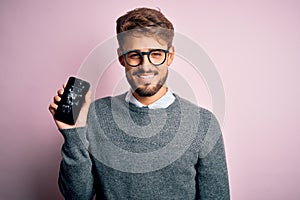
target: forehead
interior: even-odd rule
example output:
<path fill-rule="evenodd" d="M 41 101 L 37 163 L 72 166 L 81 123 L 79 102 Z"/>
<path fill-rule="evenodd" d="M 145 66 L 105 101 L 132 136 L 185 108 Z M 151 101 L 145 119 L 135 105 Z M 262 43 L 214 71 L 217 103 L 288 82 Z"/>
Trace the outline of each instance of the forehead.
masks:
<path fill-rule="evenodd" d="M 141 50 L 156 49 L 167 49 L 167 43 L 164 41 L 155 37 L 150 37 L 139 35 L 141 36 L 127 36 L 124 38 L 122 47 L 124 51 L 132 50 L 137 49 Z"/>

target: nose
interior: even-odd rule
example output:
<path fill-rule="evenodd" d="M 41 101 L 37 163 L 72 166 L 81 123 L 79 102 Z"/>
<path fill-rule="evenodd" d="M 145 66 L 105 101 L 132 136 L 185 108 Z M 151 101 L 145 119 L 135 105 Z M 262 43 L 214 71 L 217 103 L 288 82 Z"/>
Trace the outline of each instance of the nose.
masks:
<path fill-rule="evenodd" d="M 145 71 L 149 70 L 150 69 L 152 64 L 151 63 L 149 60 L 147 55 L 145 54 L 144 53 L 142 62 L 139 67 Z"/>

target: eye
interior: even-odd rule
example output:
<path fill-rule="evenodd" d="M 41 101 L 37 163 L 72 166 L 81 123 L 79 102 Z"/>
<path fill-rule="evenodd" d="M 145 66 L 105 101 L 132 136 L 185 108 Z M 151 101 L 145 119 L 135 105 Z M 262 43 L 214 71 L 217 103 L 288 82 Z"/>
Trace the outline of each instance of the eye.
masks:
<path fill-rule="evenodd" d="M 132 54 L 128 57 L 133 58 L 139 58 L 140 57 L 139 54 Z"/>
<path fill-rule="evenodd" d="M 151 52 L 151 56 L 154 57 L 160 57 L 164 55 L 164 52 L 162 51 L 156 50 L 158 51 L 155 51 Z"/>
<path fill-rule="evenodd" d="M 130 52 L 132 53 L 128 53 L 127 56 L 128 58 L 133 59 L 139 59 L 140 58 L 140 54 L 136 52 Z"/>

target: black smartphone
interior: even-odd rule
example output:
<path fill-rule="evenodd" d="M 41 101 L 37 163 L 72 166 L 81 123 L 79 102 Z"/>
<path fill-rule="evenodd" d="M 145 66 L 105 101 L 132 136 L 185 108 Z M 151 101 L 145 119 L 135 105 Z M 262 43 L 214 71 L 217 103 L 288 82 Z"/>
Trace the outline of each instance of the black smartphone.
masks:
<path fill-rule="evenodd" d="M 70 125 L 74 125 L 75 124 L 82 106 L 85 101 L 85 96 L 88 91 L 90 87 L 90 85 L 88 82 L 75 77 L 69 77 L 67 84 L 64 90 L 64 92 L 59 103 L 58 102 L 58 107 L 55 113 L 54 118 L 59 121 L 66 123 Z"/>

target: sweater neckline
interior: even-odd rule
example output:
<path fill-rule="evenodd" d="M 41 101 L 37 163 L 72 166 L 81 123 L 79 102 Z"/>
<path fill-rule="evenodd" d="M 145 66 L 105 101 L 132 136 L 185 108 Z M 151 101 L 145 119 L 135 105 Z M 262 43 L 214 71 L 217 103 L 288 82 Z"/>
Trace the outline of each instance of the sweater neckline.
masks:
<path fill-rule="evenodd" d="M 127 102 L 125 101 L 126 93 L 120 95 L 115 97 L 116 98 L 120 100 L 124 105 L 125 106 L 131 111 L 139 113 L 157 114 L 166 112 L 167 110 L 170 111 L 174 110 L 180 103 L 180 98 L 177 94 L 173 93 L 172 93 L 175 97 L 175 99 L 173 103 L 171 104 L 166 108 L 161 108 L 153 109 L 138 107 L 135 105 L 129 102 Z"/>

